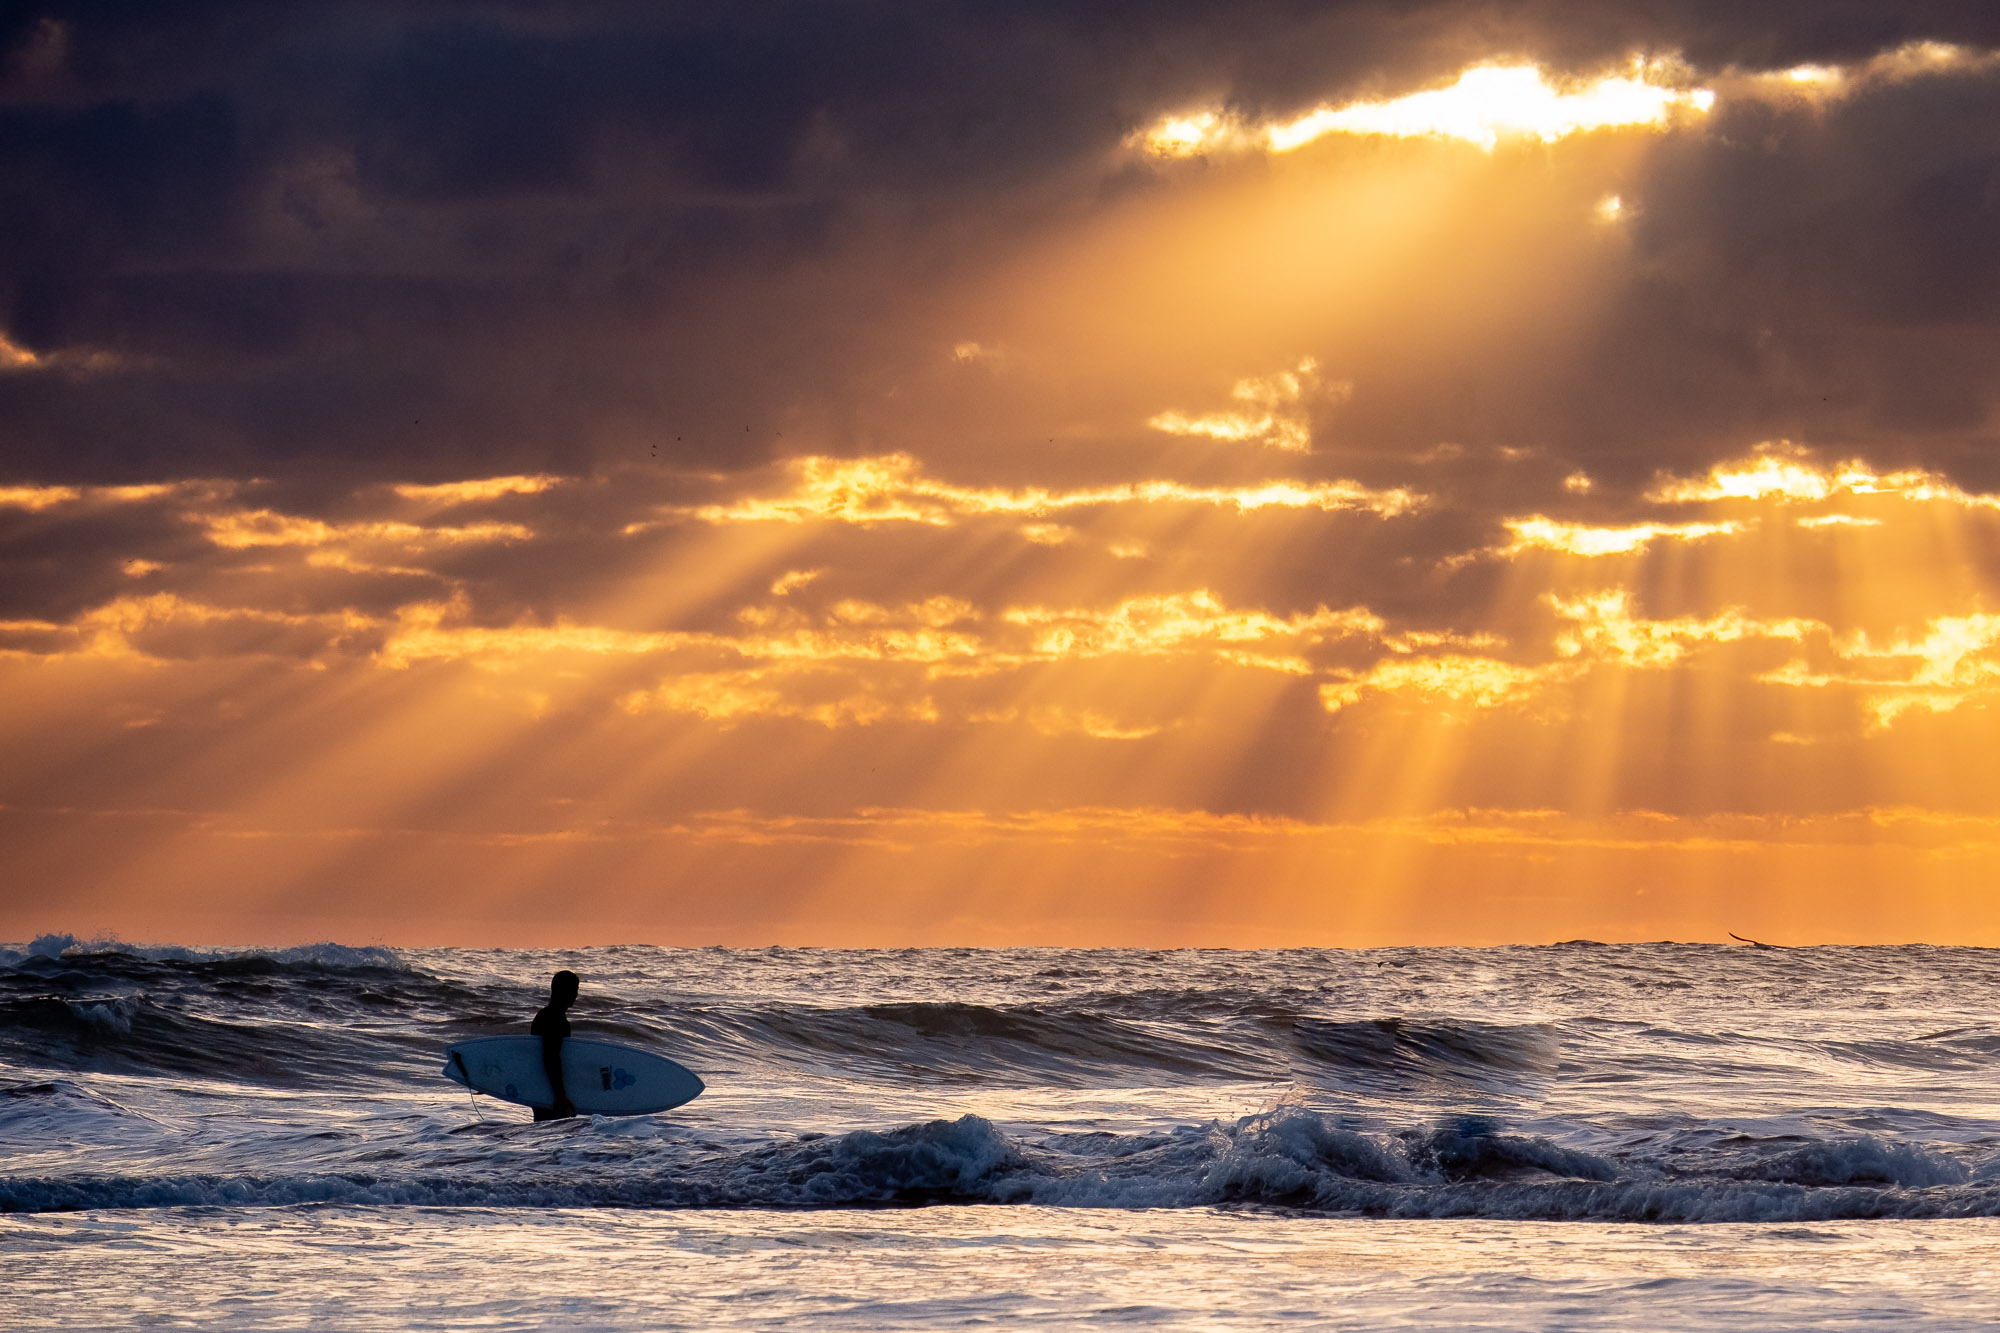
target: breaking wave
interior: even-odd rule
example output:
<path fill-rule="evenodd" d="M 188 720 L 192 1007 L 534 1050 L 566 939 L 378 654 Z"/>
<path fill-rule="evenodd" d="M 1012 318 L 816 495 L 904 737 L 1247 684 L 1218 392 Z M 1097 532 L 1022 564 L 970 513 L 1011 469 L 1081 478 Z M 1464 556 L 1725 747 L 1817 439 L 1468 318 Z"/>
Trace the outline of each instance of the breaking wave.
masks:
<path fill-rule="evenodd" d="M 0 1211 L 311 1204 L 594 1208 L 839 1208 L 966 1204 L 1026 1204 L 1086 1208 L 1262 1207 L 1405 1218 L 1488 1217 L 1500 1219 L 1650 1222 L 1781 1222 L 2000 1215 L 2000 1185 L 1970 1182 L 1964 1165 L 1923 1150 L 1861 1138 L 1772 1156 L 1740 1176 L 1644 1169 L 1475 1124 L 1382 1137 L 1345 1130 L 1309 1110 L 1287 1109 L 1242 1120 L 1084 1144 L 1017 1138 L 978 1116 L 820 1137 L 694 1162 L 677 1153 L 668 1164 L 628 1155 L 616 1172 L 544 1168 L 529 1172 L 356 1170 L 302 1174 L 79 1175 L 0 1178 Z"/>

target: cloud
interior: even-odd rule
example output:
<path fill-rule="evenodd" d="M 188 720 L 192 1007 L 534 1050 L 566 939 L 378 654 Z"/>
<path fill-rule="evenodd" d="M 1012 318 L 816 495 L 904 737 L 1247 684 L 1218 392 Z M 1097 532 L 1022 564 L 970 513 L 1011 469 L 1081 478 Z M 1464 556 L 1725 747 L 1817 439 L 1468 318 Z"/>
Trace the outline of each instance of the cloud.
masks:
<path fill-rule="evenodd" d="M 224 497 L 234 492 L 235 486 L 225 482 L 194 481 L 169 483 L 159 482 L 126 485 L 82 487 L 67 485 L 21 485 L 0 487 L 0 507 L 21 509 L 36 512 L 69 506 L 133 505 L 176 498 L 210 499 Z"/>
<path fill-rule="evenodd" d="M 46 658 L 142 661 L 229 657 L 312 660 L 378 628 L 373 620 L 352 612 L 294 613 L 260 608 L 211 606 L 170 593 L 117 597 L 65 623 L 45 621 L 0 621 L 0 655 L 21 659 Z"/>
<path fill-rule="evenodd" d="M 1241 379 L 1232 388 L 1231 397 L 1243 406 L 1233 411 L 1192 415 L 1174 409 L 1157 414 L 1147 420 L 1150 429 L 1171 435 L 1198 436 L 1225 442 L 1252 442 L 1288 451 L 1307 452 L 1311 447 L 1310 421 L 1304 401 L 1310 393 L 1337 401 L 1351 395 L 1352 385 L 1341 382 L 1325 385 L 1319 383 L 1317 362 L 1308 356 L 1291 369 L 1270 376 Z"/>
<path fill-rule="evenodd" d="M 1745 524 L 1735 521 L 1676 523 L 1642 523 L 1613 526 L 1597 526 L 1536 516 L 1503 520 L 1514 540 L 1496 553 L 1507 557 L 1531 549 L 1544 549 L 1586 558 L 1614 555 L 1629 555 L 1661 540 L 1688 542 L 1741 532 Z"/>
<path fill-rule="evenodd" d="M 1675 116 L 1705 113 L 1714 102 L 1713 90 L 1679 88 L 1657 80 L 1674 72 L 1643 67 L 1631 74 L 1607 74 L 1571 87 L 1551 80 L 1534 64 L 1480 64 L 1466 70 L 1447 86 L 1416 91 L 1390 99 L 1321 106 L 1288 120 L 1246 127 L 1222 113 L 1211 111 L 1171 116 L 1144 135 L 1140 142 L 1155 155 L 1180 157 L 1222 148 L 1252 147 L 1275 153 L 1292 152 L 1331 134 L 1458 139 L 1491 151 L 1503 137 L 1553 142 L 1574 134 L 1606 129 L 1665 129 Z"/>
<path fill-rule="evenodd" d="M 546 475 L 529 476 L 505 476 L 466 481 L 427 484 L 397 483 L 391 489 L 400 497 L 440 506 L 447 506 L 478 502 L 510 495 L 535 495 L 563 483 L 564 479 Z"/>
<path fill-rule="evenodd" d="M 962 518 L 986 516 L 1039 517 L 1070 510 L 1117 506 L 1175 504 L 1216 507 L 1243 512 L 1279 507 L 1325 511 L 1359 510 L 1391 518 L 1422 505 L 1423 496 L 1402 488 L 1373 489 L 1353 481 L 1308 482 L 1279 480 L 1232 486 L 1204 485 L 1157 479 L 1069 489 L 1041 487 L 1005 488 L 967 486 L 931 478 L 914 456 L 897 454 L 847 460 L 809 455 L 786 464 L 794 485 L 788 492 L 683 508 L 677 511 L 709 523 L 775 522 L 914 523 L 943 526 Z"/>
<path fill-rule="evenodd" d="M 1730 500 L 1774 501 L 1791 504 L 1809 504 L 1844 497 L 1887 496 L 1918 502 L 1939 502 L 1966 508 L 2000 508 L 2000 496 L 1968 493 L 1944 477 L 1925 469 L 1907 469 L 1883 475 L 1859 460 L 1830 464 L 1818 462 L 1809 452 L 1785 441 L 1761 445 L 1750 457 L 1715 465 L 1705 476 L 1689 479 L 1663 478 L 1652 487 L 1645 498 L 1659 504 L 1709 503 Z"/>

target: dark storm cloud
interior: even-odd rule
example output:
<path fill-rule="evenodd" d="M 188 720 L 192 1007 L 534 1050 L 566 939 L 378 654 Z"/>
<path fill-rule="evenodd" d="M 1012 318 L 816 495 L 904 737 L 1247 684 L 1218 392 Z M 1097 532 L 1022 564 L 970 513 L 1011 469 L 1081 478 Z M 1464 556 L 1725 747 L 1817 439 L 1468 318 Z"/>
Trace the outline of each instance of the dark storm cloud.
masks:
<path fill-rule="evenodd" d="M 651 456 L 733 466 L 769 456 L 788 411 L 833 410 L 847 388 L 911 352 L 910 314 L 937 285 L 1107 197 L 1109 151 L 1147 117 L 1202 97 L 1273 115 L 1346 93 L 1391 92 L 1492 54 L 1525 54 L 1583 69 L 1638 49 L 1683 52 L 1703 70 L 1859 59 L 1912 38 L 2000 44 L 2000 17 L 1986 4 L 1369 4 L 561 6 L 434 2 L 397 5 L 25 4 L 6 10 L 0 109 L 0 328 L 31 352 L 86 348 L 117 362 L 0 375 L 5 474 L 26 480 L 225 475 L 459 476 L 526 468 L 575 472 Z M 1397 450 L 1448 439 L 1543 444 L 1635 475 L 1666 455 L 1735 449 L 1753 433 L 1857 431 L 1959 441 L 1991 411 L 1989 331 L 1995 299 L 1993 80 L 1961 77 L 1870 93 L 1822 116 L 1743 105 L 1666 152 L 1647 199 L 1631 296 L 1573 364 L 1461 370 L 1453 395 L 1364 365 L 1355 420 Z"/>

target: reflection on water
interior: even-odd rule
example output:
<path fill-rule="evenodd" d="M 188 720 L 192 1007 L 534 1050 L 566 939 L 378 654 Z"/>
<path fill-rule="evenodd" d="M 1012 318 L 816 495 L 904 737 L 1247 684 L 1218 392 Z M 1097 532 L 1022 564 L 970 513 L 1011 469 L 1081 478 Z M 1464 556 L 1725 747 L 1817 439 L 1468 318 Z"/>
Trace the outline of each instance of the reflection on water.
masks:
<path fill-rule="evenodd" d="M 1326 1329 L 1826 1329 L 1873 1325 L 1931 1330 L 1991 1328 L 2000 1317 L 2000 1223 L 1992 1220 L 1679 1227 L 1458 1220 L 1413 1222 L 1203 1209 L 1130 1212 L 952 1206 L 887 1212 L 406 1210 L 334 1209 L 181 1210 L 0 1218 L 10 1297 L 43 1327 L 174 1326 L 214 1329 L 335 1326 L 358 1330 L 580 1327 L 608 1329 L 1037 1327 L 1303 1324 Z"/>

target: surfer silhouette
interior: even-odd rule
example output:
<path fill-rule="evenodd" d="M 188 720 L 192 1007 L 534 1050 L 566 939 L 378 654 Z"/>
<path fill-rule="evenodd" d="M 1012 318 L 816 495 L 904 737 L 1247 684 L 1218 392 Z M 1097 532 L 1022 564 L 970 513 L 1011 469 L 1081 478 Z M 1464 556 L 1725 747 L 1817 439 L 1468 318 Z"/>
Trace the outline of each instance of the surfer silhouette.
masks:
<path fill-rule="evenodd" d="M 562 1044 L 571 1031 L 566 1012 L 578 997 L 580 981 L 573 972 L 562 970 L 552 975 L 549 1004 L 536 1013 L 531 1025 L 531 1033 L 541 1039 L 543 1065 L 556 1098 L 553 1107 L 534 1107 L 534 1120 L 539 1121 L 573 1117 L 577 1113 L 565 1090 L 562 1059 Z"/>

